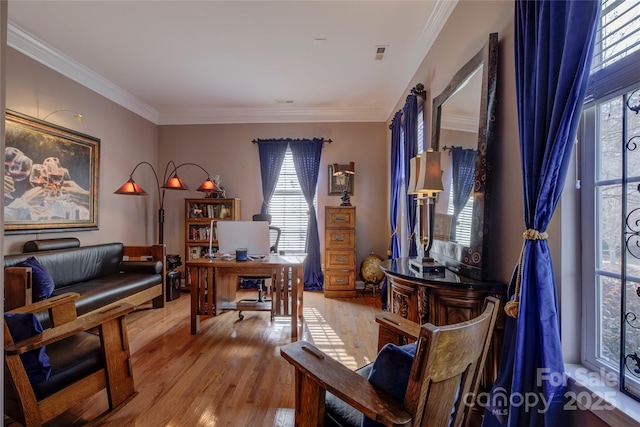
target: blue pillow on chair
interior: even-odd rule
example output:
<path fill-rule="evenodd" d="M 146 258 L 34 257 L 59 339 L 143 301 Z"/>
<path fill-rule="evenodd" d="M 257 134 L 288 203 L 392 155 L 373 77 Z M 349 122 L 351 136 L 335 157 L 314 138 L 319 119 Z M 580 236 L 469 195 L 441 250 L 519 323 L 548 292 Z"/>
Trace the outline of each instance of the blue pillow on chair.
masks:
<path fill-rule="evenodd" d="M 38 261 L 35 257 L 30 257 L 25 260 L 15 265 L 21 267 L 32 267 L 32 302 L 37 302 L 49 298 L 53 293 L 55 286 L 52 276 Z"/>
<path fill-rule="evenodd" d="M 4 318 L 13 339 L 14 343 L 42 333 L 43 329 L 37 317 L 32 313 L 5 313 Z M 30 382 L 33 384 L 46 381 L 49 377 L 51 372 L 50 360 L 48 356 L 45 352 L 45 346 L 41 348 L 29 351 L 20 355 L 21 359 Z"/>
<path fill-rule="evenodd" d="M 372 369 L 369 375 L 368 380 L 377 387 L 388 393 L 401 403 L 404 399 L 416 348 L 416 343 L 399 346 L 392 344 L 387 344 L 381 349 L 373 363 Z M 362 427 L 384 426 L 376 422 L 365 416 L 362 422 Z"/>

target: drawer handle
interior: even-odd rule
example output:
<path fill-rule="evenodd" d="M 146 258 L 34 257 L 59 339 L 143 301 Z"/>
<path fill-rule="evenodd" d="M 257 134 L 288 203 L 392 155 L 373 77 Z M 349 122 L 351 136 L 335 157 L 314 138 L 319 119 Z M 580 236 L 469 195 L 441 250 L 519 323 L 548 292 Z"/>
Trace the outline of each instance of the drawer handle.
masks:
<path fill-rule="evenodd" d="M 341 257 L 337 257 L 336 260 L 337 261 L 341 261 L 339 262 L 345 261 L 345 258 Z"/>
<path fill-rule="evenodd" d="M 345 216 L 339 215 L 337 217 L 336 215 L 336 220 L 345 220 Z"/>
<path fill-rule="evenodd" d="M 344 241 L 344 237 L 338 237 L 334 240 L 339 241 Z"/>
<path fill-rule="evenodd" d="M 339 279 L 336 279 L 336 283 L 343 283 L 345 280 L 341 278 L 337 278 Z"/>

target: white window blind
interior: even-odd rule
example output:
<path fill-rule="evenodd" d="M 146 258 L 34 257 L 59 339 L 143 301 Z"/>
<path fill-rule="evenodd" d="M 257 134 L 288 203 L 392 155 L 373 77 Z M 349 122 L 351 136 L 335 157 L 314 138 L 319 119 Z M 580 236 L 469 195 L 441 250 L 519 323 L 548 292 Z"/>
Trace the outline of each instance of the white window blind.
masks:
<path fill-rule="evenodd" d="M 628 55 L 640 49 L 640 2 L 637 0 L 603 0 L 600 21 L 601 28 L 597 36 L 594 48 L 594 54 L 592 62 L 592 73 L 613 64 Z"/>
<path fill-rule="evenodd" d="M 272 216 L 272 225 L 281 228 L 282 232 L 279 244 L 278 249 L 288 254 L 300 253 L 304 253 L 306 241 L 308 222 L 308 207 L 303 195 L 295 170 L 291 151 L 287 149 L 274 194 L 269 205 L 269 212 Z M 315 198 L 313 206 L 317 205 Z"/>

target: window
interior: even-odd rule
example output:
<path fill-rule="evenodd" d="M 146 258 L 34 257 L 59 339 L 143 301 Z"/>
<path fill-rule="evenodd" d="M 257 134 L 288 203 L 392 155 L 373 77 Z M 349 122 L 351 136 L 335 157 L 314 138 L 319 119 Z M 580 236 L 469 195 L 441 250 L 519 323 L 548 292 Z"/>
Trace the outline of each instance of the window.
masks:
<path fill-rule="evenodd" d="M 278 248 L 288 254 L 301 253 L 305 253 L 308 222 L 308 207 L 302 192 L 296 173 L 293 161 L 293 157 L 290 149 L 287 149 L 274 194 L 269 205 L 269 212 L 272 216 L 272 225 L 281 228 L 282 233 Z M 317 200 L 314 199 L 314 206 L 317 206 Z"/>
<path fill-rule="evenodd" d="M 583 303 L 586 324 L 583 336 L 583 364 L 595 370 L 603 369 L 620 373 L 620 389 L 640 400 L 640 330 L 640 205 L 640 82 L 640 1 L 603 1 L 599 35 L 595 49 L 590 85 L 587 92 L 581 135 L 583 162 L 581 203 L 582 227 Z"/>

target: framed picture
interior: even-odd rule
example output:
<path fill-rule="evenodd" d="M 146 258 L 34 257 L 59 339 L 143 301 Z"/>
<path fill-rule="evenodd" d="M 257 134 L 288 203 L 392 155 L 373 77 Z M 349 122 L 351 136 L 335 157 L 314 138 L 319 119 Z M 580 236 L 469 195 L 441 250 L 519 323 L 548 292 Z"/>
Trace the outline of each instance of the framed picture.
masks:
<path fill-rule="evenodd" d="M 6 115 L 5 171 L 4 178 L 4 216 L 5 234 L 89 230 L 98 228 L 98 197 L 99 139 L 18 113 L 7 110 Z"/>
<path fill-rule="evenodd" d="M 343 172 L 348 169 L 348 165 L 339 165 L 329 164 L 328 179 L 329 181 L 328 190 L 329 195 L 341 195 L 344 188 L 350 196 L 354 194 L 354 173 L 348 174 Z M 338 171 L 343 173 L 334 176 L 334 173 Z"/>

